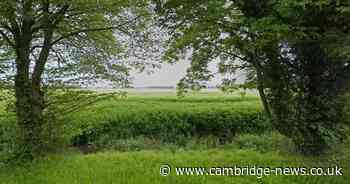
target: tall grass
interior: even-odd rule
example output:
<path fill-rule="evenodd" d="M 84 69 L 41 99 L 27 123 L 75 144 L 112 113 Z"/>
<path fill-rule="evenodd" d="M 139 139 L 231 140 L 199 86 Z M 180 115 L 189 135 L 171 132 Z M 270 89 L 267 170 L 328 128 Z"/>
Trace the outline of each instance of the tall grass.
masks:
<path fill-rule="evenodd" d="M 175 176 L 174 167 L 228 167 L 236 165 L 242 167 L 250 166 L 254 165 L 264 167 L 314 167 L 319 165 L 315 162 L 291 155 L 281 155 L 274 152 L 270 152 L 262 154 L 251 150 L 226 150 L 212 149 L 205 151 L 179 151 L 173 152 L 164 150 L 162 151 L 147 151 L 122 153 L 114 152 L 108 152 L 89 155 L 70 154 L 63 156 L 52 156 L 36 162 L 32 166 L 2 170 L 0 173 L 0 184 L 137 184 L 141 183 L 146 184 L 182 184 L 186 183 L 199 184 L 215 184 L 219 183 L 250 184 L 258 183 L 273 184 L 347 184 L 350 178 L 349 174 L 342 176 L 267 176 L 259 179 L 255 176 Z M 163 164 L 168 164 L 174 168 L 169 177 L 160 176 L 159 172 L 159 167 Z"/>

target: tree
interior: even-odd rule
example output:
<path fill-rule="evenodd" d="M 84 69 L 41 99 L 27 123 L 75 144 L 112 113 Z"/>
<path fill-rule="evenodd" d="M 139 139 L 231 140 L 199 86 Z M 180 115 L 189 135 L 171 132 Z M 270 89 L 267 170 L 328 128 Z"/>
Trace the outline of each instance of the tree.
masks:
<path fill-rule="evenodd" d="M 130 0 L 54 0 L 1 0 L 0 5 L 0 62 L 1 70 L 10 81 L 14 74 L 13 83 L 16 101 L 15 108 L 18 125 L 22 131 L 22 152 L 27 156 L 32 157 L 41 151 L 41 140 L 40 136 L 45 119 L 43 113 L 45 106 L 43 85 L 47 85 L 53 81 L 61 81 L 65 82 L 93 80 L 97 78 L 116 82 L 127 79 L 128 69 L 122 61 L 124 55 L 120 54 L 123 49 L 132 52 L 136 52 L 140 42 L 146 39 L 147 35 L 143 31 L 151 17 L 149 13 L 150 7 L 146 1 Z M 139 65 L 143 63 L 136 62 L 132 64 Z M 130 44 L 134 46 L 129 48 Z"/>
<path fill-rule="evenodd" d="M 321 153 L 333 143 L 346 138 L 343 129 L 347 124 L 344 114 L 344 104 L 341 99 L 348 90 L 349 86 L 349 55 L 349 3 L 345 1 L 322 0 L 318 1 L 297 1 L 285 0 L 281 1 L 265 0 L 248 0 L 216 1 L 208 0 L 192 2 L 186 1 L 171 1 L 158 2 L 159 13 L 164 16 L 165 26 L 173 30 L 173 39 L 167 54 L 169 60 L 177 60 L 178 55 L 191 49 L 192 53 L 192 66 L 184 80 L 187 84 L 180 86 L 187 87 L 194 83 L 207 80 L 210 75 L 207 69 L 208 63 L 217 57 L 225 58 L 223 68 L 254 68 L 255 77 L 265 112 L 270 112 L 275 128 L 292 139 L 301 151 L 306 154 L 316 154 Z M 237 59 L 241 61 L 238 65 L 231 62 Z M 233 71 L 229 69 L 225 71 Z"/>
<path fill-rule="evenodd" d="M 268 116 L 272 116 L 268 105 L 267 98 L 264 89 L 264 85 L 260 62 L 264 58 L 259 55 L 259 43 L 257 37 L 258 30 L 251 25 L 255 22 L 255 15 L 247 16 L 244 14 L 244 10 L 251 11 L 253 15 L 257 10 L 264 5 L 259 1 L 212 1 L 209 0 L 205 1 L 167 1 L 163 4 L 162 1 L 158 1 L 158 11 L 163 17 L 163 26 L 171 30 L 172 40 L 169 45 L 169 48 L 164 59 L 173 62 L 179 59 L 178 56 L 183 54 L 191 49 L 191 66 L 187 73 L 186 77 L 180 81 L 181 88 L 191 88 L 199 85 L 211 79 L 212 75 L 208 69 L 208 64 L 216 58 L 220 58 L 219 68 L 219 72 L 224 74 L 229 73 L 233 73 L 239 70 L 245 70 L 249 76 L 246 84 L 256 83 L 257 88 L 265 111 Z M 225 83 L 229 80 L 236 80 L 234 79 L 225 79 Z M 253 10 L 253 5 L 257 6 Z"/>
<path fill-rule="evenodd" d="M 349 89 L 349 85 L 350 69 L 348 65 L 350 61 L 348 55 L 350 50 L 345 47 L 349 42 L 349 13 L 342 10 L 345 7 L 349 8 L 350 5 L 348 1 L 301 1 L 297 3 L 293 1 L 284 1 L 274 7 L 274 15 L 280 23 L 288 26 L 289 31 L 283 34 L 279 42 L 278 52 L 270 57 L 275 62 L 266 67 L 268 80 L 278 86 L 270 88 L 271 104 L 274 110 L 275 118 L 274 122 L 279 131 L 293 139 L 301 152 L 308 154 L 318 154 L 323 152 L 333 144 L 346 139 L 346 129 L 349 125 L 344 110 L 346 105 L 344 97 Z M 282 71 L 279 74 L 276 70 Z"/>

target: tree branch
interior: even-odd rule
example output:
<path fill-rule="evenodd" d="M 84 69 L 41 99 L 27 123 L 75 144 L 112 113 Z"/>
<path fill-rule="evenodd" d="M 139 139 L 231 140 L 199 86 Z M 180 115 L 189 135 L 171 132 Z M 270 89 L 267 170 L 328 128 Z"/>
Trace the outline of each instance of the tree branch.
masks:
<path fill-rule="evenodd" d="M 67 34 L 62 36 L 59 38 L 55 40 L 50 44 L 53 45 L 54 45 L 61 41 L 61 40 L 66 39 L 73 36 L 77 35 L 81 33 L 94 32 L 101 31 L 112 30 L 117 29 L 127 34 L 130 34 L 125 30 L 124 30 L 120 28 L 132 22 L 133 21 L 137 20 L 141 15 L 133 19 L 133 20 L 125 22 L 116 26 L 105 27 L 99 28 L 90 28 L 78 30 Z"/>
<path fill-rule="evenodd" d="M 51 50 L 56 56 L 58 64 L 58 67 L 60 67 L 60 64 L 63 63 L 67 63 L 67 61 L 63 55 L 60 53 L 63 51 L 59 51 L 53 48 L 51 48 Z"/>
<path fill-rule="evenodd" d="M 2 35 L 2 36 L 5 40 L 11 47 L 15 48 L 15 45 L 5 33 L 1 30 L 0 31 L 0 35 Z"/>
<path fill-rule="evenodd" d="M 43 12 L 41 16 L 42 16 L 43 21 L 50 21 L 50 24 L 39 24 L 39 25 L 32 28 L 32 33 L 34 33 L 40 30 L 40 29 L 44 29 L 48 26 L 56 27 L 64 17 L 65 13 L 66 13 L 70 6 L 69 4 L 66 4 L 61 7 L 57 12 L 49 12 L 49 7 L 50 5 L 48 1 L 44 1 L 43 6 Z M 41 22 L 40 20 L 39 22 Z"/>
<path fill-rule="evenodd" d="M 49 54 L 51 47 L 50 43 L 51 43 L 53 35 L 53 28 L 51 27 L 51 23 L 49 15 L 50 15 L 49 8 L 50 8 L 50 4 L 49 0 L 43 0 L 43 7 L 44 15 L 43 19 L 44 29 L 44 42 L 38 58 L 35 63 L 34 69 L 32 75 L 32 83 L 33 87 L 39 87 L 40 90 L 40 88 L 41 76 L 44 71 L 45 65 L 49 56 Z"/>

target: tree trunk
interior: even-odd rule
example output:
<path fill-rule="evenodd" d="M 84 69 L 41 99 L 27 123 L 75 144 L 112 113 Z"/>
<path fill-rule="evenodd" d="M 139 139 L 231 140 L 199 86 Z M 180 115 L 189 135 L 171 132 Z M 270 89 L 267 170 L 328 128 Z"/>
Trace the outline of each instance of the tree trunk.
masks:
<path fill-rule="evenodd" d="M 256 68 L 255 66 L 257 73 L 257 87 L 261 101 L 263 105 L 265 113 L 267 114 L 270 119 L 271 117 L 271 113 L 267 99 L 266 95 L 264 91 L 264 85 L 263 78 L 260 67 L 258 65 Z"/>
<path fill-rule="evenodd" d="M 272 115 L 270 109 L 265 92 L 264 91 L 265 88 L 264 83 L 264 77 L 262 71 L 262 67 L 260 63 L 259 58 L 258 49 L 255 48 L 253 52 L 248 53 L 250 61 L 251 65 L 252 64 L 256 71 L 257 75 L 257 88 L 259 93 L 260 99 L 262 103 L 264 110 L 264 111 L 268 117 L 269 118 L 271 119 Z M 254 40 L 256 40 L 256 36 L 251 34 L 248 36 L 250 37 Z"/>
<path fill-rule="evenodd" d="M 40 92 L 40 87 L 36 88 L 33 88 L 29 76 L 29 67 L 25 66 L 26 61 L 19 58 L 17 62 L 17 73 L 15 79 L 15 90 L 16 104 L 17 122 L 20 129 L 20 149 L 18 150 L 21 155 L 27 157 L 32 158 L 41 151 L 41 141 L 42 115 L 42 95 Z"/>
<path fill-rule="evenodd" d="M 13 47 L 16 54 L 16 64 L 15 87 L 15 96 L 16 100 L 15 107 L 16 109 L 17 123 L 20 130 L 19 140 L 20 146 L 18 150 L 19 156 L 29 157 L 31 159 L 39 153 L 42 153 L 43 144 L 42 137 L 44 120 L 43 113 L 44 104 L 43 99 L 43 94 L 41 90 L 42 77 L 52 44 L 51 44 L 55 27 L 62 18 L 65 12 L 54 21 L 51 21 L 50 16 L 49 5 L 50 1 L 43 1 L 43 5 L 42 9 L 44 12 L 43 19 L 40 19 L 40 22 L 35 22 L 37 21 L 34 16 L 33 1 L 28 0 L 21 2 L 21 19 L 19 24 L 14 21 L 11 32 L 13 32 Z M 43 32 L 44 35 L 42 49 L 38 59 L 35 59 L 34 67 L 31 66 L 32 62 L 30 56 L 32 54 L 32 43 L 34 34 L 33 27 L 36 23 L 40 23 L 40 25 L 44 27 Z M 29 72 L 31 68 L 33 68 L 33 73 Z M 68 7 L 64 7 L 63 11 L 67 10 Z"/>
<path fill-rule="evenodd" d="M 43 120 L 42 117 L 43 110 L 42 109 L 42 95 L 40 91 L 40 83 L 33 85 L 32 78 L 30 75 L 30 66 L 31 62 L 30 58 L 32 37 L 31 28 L 32 23 L 30 17 L 24 20 L 21 32 L 15 35 L 16 47 L 16 56 L 17 54 L 16 63 L 15 90 L 16 103 L 15 106 L 16 107 L 17 123 L 20 130 L 19 140 L 20 146 L 18 150 L 19 156 L 24 157 L 31 159 L 36 155 L 41 152 L 42 144 L 41 137 Z"/>
<path fill-rule="evenodd" d="M 252 55 L 251 58 L 251 62 L 249 63 L 252 63 L 254 67 L 257 74 L 257 88 L 259 93 L 260 99 L 261 101 L 265 112 L 268 117 L 271 118 L 272 115 L 271 114 L 270 108 L 268 103 L 266 95 L 264 91 L 264 81 L 262 71 L 262 69 L 257 60 L 257 56 Z"/>

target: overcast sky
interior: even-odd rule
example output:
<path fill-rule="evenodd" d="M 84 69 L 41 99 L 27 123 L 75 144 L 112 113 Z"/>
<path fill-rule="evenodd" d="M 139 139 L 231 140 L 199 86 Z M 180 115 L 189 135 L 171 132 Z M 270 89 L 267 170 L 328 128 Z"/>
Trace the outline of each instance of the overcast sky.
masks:
<path fill-rule="evenodd" d="M 189 62 L 188 62 L 181 60 L 181 61 L 175 64 L 162 64 L 162 65 L 160 69 L 155 69 L 155 70 L 152 74 L 148 74 L 145 72 L 141 73 L 133 72 L 132 77 L 134 78 L 133 82 L 133 86 L 135 87 L 139 87 L 160 86 L 176 86 L 177 82 L 183 77 L 185 76 L 187 68 L 189 67 Z"/>
<path fill-rule="evenodd" d="M 182 60 L 175 64 L 163 64 L 161 68 L 162 69 L 158 69 L 152 74 L 148 75 L 146 72 L 142 73 L 132 72 L 132 76 L 134 79 L 132 86 L 135 87 L 166 86 L 174 86 L 174 88 L 179 81 L 179 80 L 185 76 L 187 68 L 189 67 L 190 63 L 190 61 Z M 220 75 L 216 75 L 214 79 L 207 84 L 210 86 L 215 86 L 221 82 L 222 76 Z M 212 63 L 209 67 L 211 71 L 216 72 L 217 70 L 217 65 L 216 63 Z M 238 77 L 238 81 L 242 81 L 243 79 L 242 77 Z M 241 75 L 243 74 L 239 74 L 237 75 Z"/>

